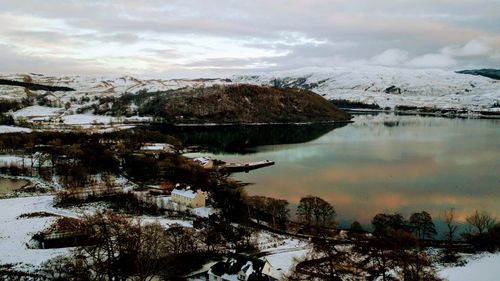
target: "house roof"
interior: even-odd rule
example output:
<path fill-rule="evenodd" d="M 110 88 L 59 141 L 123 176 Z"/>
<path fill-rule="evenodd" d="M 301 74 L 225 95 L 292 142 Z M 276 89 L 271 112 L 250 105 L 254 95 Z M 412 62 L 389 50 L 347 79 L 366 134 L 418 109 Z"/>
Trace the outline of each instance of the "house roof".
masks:
<path fill-rule="evenodd" d="M 203 166 L 204 165 L 208 164 L 208 163 L 213 160 L 207 157 L 200 157 L 193 159 L 193 160 Z"/>
<path fill-rule="evenodd" d="M 173 190 L 171 194 L 174 195 L 174 194 L 177 195 L 193 199 L 196 197 L 197 194 L 198 193 L 192 190 L 180 189 L 178 189 L 177 188 Z"/>
<path fill-rule="evenodd" d="M 172 148 L 173 147 L 169 144 L 165 143 L 145 143 L 141 148 L 141 150 L 145 150 L 154 151 L 163 150 Z"/>
<path fill-rule="evenodd" d="M 262 273 L 265 263 L 266 262 L 257 258 L 250 257 L 243 255 L 235 254 L 230 256 L 226 262 L 220 262 L 216 264 L 211 267 L 210 272 L 218 276 L 223 276 L 227 277 L 232 276 L 237 276 L 240 271 L 244 272 L 248 277 L 248 281 L 264 281 L 275 280 L 275 279 Z"/>

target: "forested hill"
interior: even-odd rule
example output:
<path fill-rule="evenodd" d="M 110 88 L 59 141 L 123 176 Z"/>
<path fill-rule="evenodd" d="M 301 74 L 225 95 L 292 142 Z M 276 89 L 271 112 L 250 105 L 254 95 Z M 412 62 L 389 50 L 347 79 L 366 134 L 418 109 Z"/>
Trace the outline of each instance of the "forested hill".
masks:
<path fill-rule="evenodd" d="M 456 72 L 462 74 L 466 74 L 482 76 L 493 79 L 498 80 L 500 80 L 500 69 L 480 69 L 476 70 L 468 70 L 458 71 Z"/>
<path fill-rule="evenodd" d="M 168 122 L 175 123 L 199 124 L 214 123 L 234 123 L 238 124 L 249 123 L 265 123 L 328 122 L 332 121 L 345 122 L 352 118 L 349 114 L 339 109 L 322 97 L 308 90 L 294 89 L 283 89 L 250 85 L 221 85 L 208 87 L 187 89 L 162 93 L 151 93 L 150 99 L 145 99 L 144 103 L 139 105 L 141 109 L 141 114 L 162 117 Z"/>
<path fill-rule="evenodd" d="M 0 79 L 0 85 L 13 86 L 23 87 L 30 90 L 37 91 L 41 90 L 42 91 L 52 91 L 50 92 L 59 91 L 75 91 L 75 89 L 69 87 L 44 85 L 29 82 L 13 81 L 15 80 Z"/>

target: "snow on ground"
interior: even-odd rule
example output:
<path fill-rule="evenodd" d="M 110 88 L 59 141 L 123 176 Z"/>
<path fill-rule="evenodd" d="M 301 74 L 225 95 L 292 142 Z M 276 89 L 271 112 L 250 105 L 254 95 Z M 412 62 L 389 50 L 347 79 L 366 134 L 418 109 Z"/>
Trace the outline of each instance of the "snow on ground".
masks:
<path fill-rule="evenodd" d="M 125 118 L 125 121 L 128 122 L 134 123 L 136 122 L 138 123 L 149 122 L 153 121 L 153 118 L 149 116 L 133 116 Z"/>
<path fill-rule="evenodd" d="M 73 115 L 66 115 L 61 118 L 64 123 L 64 124 L 71 125 L 90 125 L 98 123 L 107 124 L 114 122 L 116 119 L 115 117 L 107 116 L 93 115 L 79 114 L 75 114 Z"/>
<path fill-rule="evenodd" d="M 0 155 L 0 167 L 14 165 L 21 166 L 19 167 L 25 166 L 29 167 L 31 164 L 31 158 L 29 157 L 24 157 L 13 155 Z"/>
<path fill-rule="evenodd" d="M 267 259 L 274 269 L 273 276 L 280 279 L 285 275 L 292 271 L 296 261 L 301 259 L 307 255 L 311 251 L 308 249 L 301 249 L 303 250 L 292 249 L 292 250 L 284 252 L 269 255 L 264 257 Z"/>
<path fill-rule="evenodd" d="M 172 219 L 164 217 L 141 216 L 139 217 L 138 217 L 142 222 L 147 223 L 155 223 L 157 222 L 161 225 L 166 228 L 169 228 L 174 225 L 179 225 L 183 227 L 187 227 L 192 228 L 193 226 L 193 222 L 189 220 L 173 219 Z"/>
<path fill-rule="evenodd" d="M 92 203 L 70 208 L 58 208 L 53 206 L 54 202 L 54 196 L 37 196 L 33 197 L 28 197 L 5 199 L 0 199 L 0 264 L 17 264 L 18 268 L 28 270 L 34 266 L 39 266 L 44 262 L 55 257 L 69 253 L 70 248 L 56 249 L 34 249 L 31 238 L 34 234 L 47 228 L 54 222 L 57 216 L 78 218 L 85 214 L 93 213 L 98 210 L 106 209 L 106 203 Z M 140 216 L 141 221 L 147 223 L 158 222 L 165 227 L 169 227 L 175 224 L 187 227 L 192 227 L 192 221 L 160 217 Z M 54 214 L 54 217 L 31 218 L 19 218 L 20 215 L 35 212 L 45 212 Z"/>
<path fill-rule="evenodd" d="M 474 256 L 468 259 L 468 262 L 465 266 L 461 266 L 444 268 L 439 271 L 439 275 L 449 281 L 487 281 L 500 280 L 498 269 L 500 265 L 500 253 L 492 254 L 489 253 L 478 256 Z"/>
<path fill-rule="evenodd" d="M 260 231 L 256 233 L 257 244 L 261 252 L 261 256 L 268 260 L 275 270 L 273 276 L 279 279 L 292 270 L 296 259 L 302 258 L 310 252 L 308 241 L 301 239 L 293 238 L 282 235 L 276 234 L 266 231 Z"/>
<path fill-rule="evenodd" d="M 304 70 L 281 72 L 259 75 L 238 76 L 230 77 L 233 82 L 263 85 L 274 85 L 276 78 L 284 86 L 307 88 L 329 99 L 343 99 L 368 103 L 375 103 L 383 107 L 393 107 L 397 105 L 437 107 L 438 108 L 465 108 L 473 110 L 495 111 L 494 104 L 500 101 L 500 81 L 478 76 L 459 74 L 454 72 L 434 69 L 405 69 L 382 67 L 364 67 L 352 68 L 340 67 L 317 70 Z M 401 89 L 401 93 L 388 94 L 384 91 L 391 86 Z"/>
<path fill-rule="evenodd" d="M 278 251 L 283 250 L 288 250 L 292 248 L 299 249 L 304 249 L 307 245 L 307 241 L 302 239 L 292 238 L 288 237 L 284 235 L 277 234 L 266 231 L 260 231 L 255 234 L 256 236 L 255 238 L 258 244 L 258 248 L 263 252 L 269 253 Z"/>
<path fill-rule="evenodd" d="M 7 133 L 15 133 L 24 132 L 28 133 L 32 132 L 32 130 L 28 128 L 21 127 L 15 126 L 10 126 L 0 125 L 0 134 Z"/>
<path fill-rule="evenodd" d="M 50 116 L 57 116 L 65 110 L 62 108 L 49 107 L 34 105 L 36 106 L 31 106 L 23 108 L 13 113 L 13 117 L 16 119 L 23 117 L 25 118 L 29 118 L 45 116 L 47 117 Z"/>
<path fill-rule="evenodd" d="M 9 75 L 0 75 L 0 78 L 20 81 L 29 80 L 35 83 L 50 85 L 66 86 L 76 89 L 71 92 L 52 92 L 48 96 L 54 105 L 69 105 L 69 109 L 38 106 L 30 106 L 14 113 L 14 117 L 27 117 L 52 116 L 62 113 L 73 115 L 74 112 L 89 112 L 93 105 L 97 105 L 100 97 L 118 97 L 125 94 L 135 94 L 141 91 L 155 92 L 190 87 L 203 87 L 224 84 L 246 83 L 260 85 L 274 85 L 277 80 L 283 87 L 301 87 L 306 88 L 328 99 L 343 99 L 368 103 L 375 103 L 383 107 L 393 108 L 397 105 L 435 107 L 439 109 L 453 108 L 458 109 L 464 108 L 474 111 L 500 112 L 500 81 L 479 76 L 460 74 L 450 71 L 434 69 L 412 69 L 366 66 L 362 67 L 340 67 L 320 69 L 306 69 L 258 75 L 236 75 L 226 79 L 172 79 L 168 80 L 154 79 L 141 79 L 129 76 L 119 77 L 52 76 L 19 74 Z M 0 85 L 0 99 L 19 100 L 26 96 L 25 88 L 19 87 Z M 67 117 L 67 123 L 90 124 L 94 121 L 88 117 L 74 117 Z M 131 117 L 130 122 L 143 122 L 144 117 Z M 399 90 L 387 94 L 385 90 L 393 86 Z M 31 91 L 32 94 L 47 94 L 40 91 Z M 109 121 L 104 119 L 97 122 Z"/>
<path fill-rule="evenodd" d="M 39 265 L 51 258 L 68 253 L 68 249 L 33 249 L 28 247 L 32 235 L 44 229 L 54 222 L 55 217 L 32 218 L 18 218 L 21 214 L 25 214 L 34 212 L 51 211 L 46 209 L 48 205 L 52 205 L 53 200 L 53 196 L 39 196 L 35 197 L 29 197 L 6 199 L 0 200 L 0 258 L 0 264 L 14 264 L 20 262 L 27 265 Z"/>
<path fill-rule="evenodd" d="M 207 218 L 211 215 L 217 212 L 218 211 L 211 207 L 198 207 L 200 208 L 196 208 L 192 209 L 193 213 L 197 216 Z"/>
<path fill-rule="evenodd" d="M 112 126 L 107 128 L 101 129 L 94 131 L 94 133 L 102 134 L 103 133 L 108 133 L 123 130 L 127 130 L 135 127 L 136 126 L 126 125 L 114 125 Z"/>

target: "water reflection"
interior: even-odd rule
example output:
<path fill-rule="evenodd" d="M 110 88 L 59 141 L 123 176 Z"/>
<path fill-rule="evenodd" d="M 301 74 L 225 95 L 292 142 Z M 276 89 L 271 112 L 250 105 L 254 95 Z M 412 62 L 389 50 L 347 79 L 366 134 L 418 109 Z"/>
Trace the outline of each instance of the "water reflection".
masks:
<path fill-rule="evenodd" d="M 296 125 L 295 124 L 285 125 L 272 125 L 218 126 L 159 126 L 158 129 L 165 133 L 172 134 L 179 138 L 184 144 L 191 145 L 201 145 L 208 150 L 215 153 L 228 152 L 244 154 L 257 152 L 254 147 L 269 145 L 277 145 L 302 143 L 314 140 L 337 128 L 345 127 L 347 123 L 340 123 L 338 124 Z"/>
<path fill-rule="evenodd" d="M 377 212 L 400 212 L 407 216 L 416 211 L 427 210 L 435 217 L 439 217 L 447 208 L 455 208 L 458 217 L 462 220 L 476 209 L 486 210 L 500 218 L 500 120 L 472 120 L 380 114 L 355 116 L 354 123 L 330 132 L 309 142 L 297 144 L 278 144 L 258 147 L 255 154 L 248 155 L 222 154 L 214 156 L 225 160 L 248 161 L 267 159 L 277 161 L 275 166 L 235 176 L 238 180 L 256 183 L 248 187 L 248 193 L 286 199 L 296 204 L 303 196 L 311 194 L 323 197 L 334 205 L 340 217 L 346 220 L 356 219 L 367 224 Z M 267 137 L 263 134 L 260 139 Z"/>

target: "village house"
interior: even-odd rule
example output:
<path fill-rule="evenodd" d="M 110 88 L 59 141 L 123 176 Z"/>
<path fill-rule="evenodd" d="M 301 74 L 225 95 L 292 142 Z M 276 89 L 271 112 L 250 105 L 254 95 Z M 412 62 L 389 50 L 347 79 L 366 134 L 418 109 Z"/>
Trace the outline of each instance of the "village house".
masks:
<path fill-rule="evenodd" d="M 210 169 L 214 168 L 214 163 L 213 159 L 212 159 L 208 157 L 199 157 L 192 160 L 202 167 L 206 169 Z"/>
<path fill-rule="evenodd" d="M 174 183 L 173 183 L 169 181 L 161 181 L 159 185 L 159 189 L 164 193 L 170 195 L 172 191 L 173 191 L 175 187 Z"/>
<path fill-rule="evenodd" d="M 200 190 L 195 191 L 188 189 L 179 189 L 175 188 L 171 193 L 171 201 L 179 204 L 193 208 L 205 207 L 205 193 Z"/>
<path fill-rule="evenodd" d="M 142 146 L 141 146 L 140 150 L 147 154 L 151 154 L 155 155 L 163 153 L 174 153 L 175 151 L 174 147 L 171 145 L 167 143 L 146 143 Z"/>
<path fill-rule="evenodd" d="M 273 275 L 273 269 L 271 265 L 267 260 L 263 260 L 242 255 L 234 254 L 224 262 L 219 262 L 212 266 L 208 272 L 208 281 L 267 281 L 278 280 Z"/>

